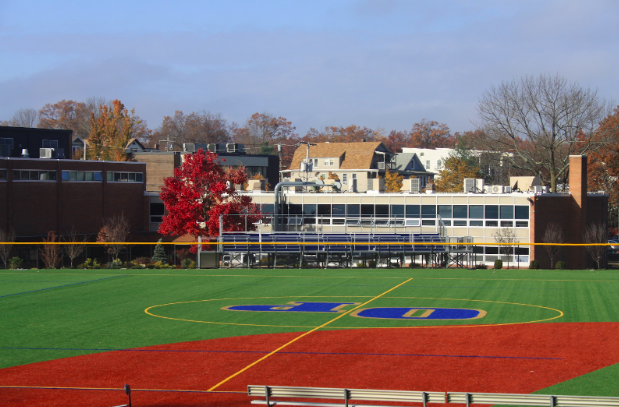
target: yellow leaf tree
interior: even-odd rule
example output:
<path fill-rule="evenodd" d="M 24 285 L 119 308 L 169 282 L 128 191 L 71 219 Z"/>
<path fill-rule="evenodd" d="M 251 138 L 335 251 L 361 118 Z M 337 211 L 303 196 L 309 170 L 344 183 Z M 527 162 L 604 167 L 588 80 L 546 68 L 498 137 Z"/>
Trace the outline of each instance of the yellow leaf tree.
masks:
<path fill-rule="evenodd" d="M 392 173 L 388 168 L 385 174 L 385 188 L 387 192 L 400 192 L 402 188 L 403 184 L 403 176 L 396 172 Z"/>
<path fill-rule="evenodd" d="M 451 156 L 445 161 L 444 166 L 439 172 L 439 177 L 435 181 L 436 192 L 463 192 L 463 182 L 465 178 L 482 178 L 483 176 L 480 170 L 479 166 L 475 165 L 473 160 L 469 158 L 456 155 Z"/>
<path fill-rule="evenodd" d="M 102 159 L 102 160 L 123 161 L 127 160 L 125 152 L 125 148 L 128 142 L 133 136 L 133 129 L 135 125 L 139 125 L 140 121 L 135 115 L 133 110 L 130 112 L 126 109 L 120 100 L 114 100 L 111 107 L 104 105 L 100 106 L 100 113 L 98 117 L 91 113 L 90 124 L 90 133 L 88 139 L 88 157 L 95 160 Z"/>

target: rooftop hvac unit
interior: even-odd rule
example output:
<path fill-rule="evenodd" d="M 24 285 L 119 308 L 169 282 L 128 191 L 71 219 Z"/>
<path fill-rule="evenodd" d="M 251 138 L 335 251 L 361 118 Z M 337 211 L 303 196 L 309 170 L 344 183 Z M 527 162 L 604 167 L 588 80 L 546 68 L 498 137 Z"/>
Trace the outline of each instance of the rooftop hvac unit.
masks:
<path fill-rule="evenodd" d="M 421 190 L 420 183 L 420 179 L 418 178 L 412 178 L 414 179 L 410 179 L 410 192 L 419 193 Z"/>
<path fill-rule="evenodd" d="M 543 186 L 534 186 L 533 189 L 534 189 L 534 193 L 540 193 L 540 194 L 544 192 L 544 190 Z"/>
<path fill-rule="evenodd" d="M 195 143 L 183 143 L 183 151 L 187 152 L 194 153 L 197 151 Z"/>
<path fill-rule="evenodd" d="M 207 148 L 209 149 L 207 150 L 213 153 L 217 153 L 217 144 L 213 144 L 215 143 L 211 144 L 208 144 Z"/>
<path fill-rule="evenodd" d="M 377 168 L 380 170 L 385 170 L 386 166 L 386 163 L 384 162 L 378 162 L 377 164 Z"/>
<path fill-rule="evenodd" d="M 238 151 L 238 145 L 235 143 L 227 143 L 226 146 L 226 152 L 229 153 L 234 153 Z"/>
<path fill-rule="evenodd" d="M 503 186 L 503 193 L 508 194 L 512 193 L 512 187 L 510 186 Z"/>
<path fill-rule="evenodd" d="M 499 194 L 503 193 L 503 186 L 501 185 L 493 185 L 489 187 L 489 192 L 495 194 Z"/>
<path fill-rule="evenodd" d="M 475 193 L 476 191 L 476 179 L 466 178 L 465 177 L 463 186 L 464 188 L 464 193 Z"/>
<path fill-rule="evenodd" d="M 51 159 L 53 154 L 53 148 L 40 148 L 40 158 L 46 158 Z"/>

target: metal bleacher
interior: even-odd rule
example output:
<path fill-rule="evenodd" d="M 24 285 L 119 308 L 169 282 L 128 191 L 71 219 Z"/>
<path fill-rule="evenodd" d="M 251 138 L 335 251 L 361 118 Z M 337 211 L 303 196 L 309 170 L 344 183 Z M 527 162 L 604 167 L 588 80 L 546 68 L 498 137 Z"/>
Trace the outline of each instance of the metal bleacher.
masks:
<path fill-rule="evenodd" d="M 389 266 L 393 263 L 401 266 L 407 257 L 420 256 L 431 256 L 434 260 L 447 254 L 450 244 L 438 233 L 360 233 L 348 234 L 328 233 L 251 233 L 227 233 L 222 235 L 219 250 L 222 255 L 224 266 L 235 267 L 248 267 L 261 266 L 272 267 L 285 266 L 300 267 L 310 264 L 314 264 L 320 267 L 328 267 L 332 265 L 340 267 L 350 267 L 358 261 L 364 264 Z"/>

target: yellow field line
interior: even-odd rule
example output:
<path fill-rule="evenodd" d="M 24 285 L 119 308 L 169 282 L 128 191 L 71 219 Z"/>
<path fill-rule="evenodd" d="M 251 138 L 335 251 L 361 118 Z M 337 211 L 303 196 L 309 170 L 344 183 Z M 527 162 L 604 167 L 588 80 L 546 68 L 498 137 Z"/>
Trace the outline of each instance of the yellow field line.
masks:
<path fill-rule="evenodd" d="M 614 246 L 618 243 L 544 243 L 540 242 L 530 243 L 524 242 L 508 243 L 486 242 L 460 243 L 438 242 L 0 242 L 0 245 L 107 245 L 191 245 L 289 245 L 293 246 L 318 245 L 378 245 L 382 246 L 395 245 L 404 245 L 413 246 L 417 245 L 434 246 L 484 246 L 488 245 L 497 246 L 558 246 L 575 247 L 598 246 Z"/>
<path fill-rule="evenodd" d="M 218 383 L 208 390 L 211 391 L 235 377 L 246 371 L 257 364 L 302 338 L 332 323 L 354 311 L 385 295 L 412 280 L 414 278 L 410 278 L 405 281 L 358 306 L 341 314 L 337 317 L 311 330 L 300 335 L 266 355 Z"/>

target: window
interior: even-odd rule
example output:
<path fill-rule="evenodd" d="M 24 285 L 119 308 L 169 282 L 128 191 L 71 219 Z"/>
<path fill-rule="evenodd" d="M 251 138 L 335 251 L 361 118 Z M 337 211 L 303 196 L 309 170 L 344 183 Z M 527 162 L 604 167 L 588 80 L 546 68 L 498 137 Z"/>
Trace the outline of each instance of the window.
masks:
<path fill-rule="evenodd" d="M 334 161 L 331 157 L 331 159 L 324 159 L 324 165 L 327 166 L 332 166 L 334 165 Z"/>
<path fill-rule="evenodd" d="M 498 221 L 486 221 L 486 227 L 498 227 Z"/>
<path fill-rule="evenodd" d="M 11 138 L 0 138 L 0 157 L 9 157 L 11 153 L 11 151 L 13 147 L 13 139 Z"/>
<path fill-rule="evenodd" d="M 273 214 L 274 212 L 274 204 L 262 204 L 261 207 L 261 212 L 264 214 Z"/>
<path fill-rule="evenodd" d="M 5 169 L 0 169 L 0 181 L 6 181 L 7 179 L 7 170 Z"/>
<path fill-rule="evenodd" d="M 364 217 L 374 217 L 374 205 L 372 204 L 361 204 L 361 216 Z"/>
<path fill-rule="evenodd" d="M 347 216 L 350 217 L 359 217 L 360 213 L 360 205 L 358 204 L 348 204 L 346 205 L 347 209 Z"/>
<path fill-rule="evenodd" d="M 392 205 L 391 208 L 391 217 L 394 218 L 404 218 L 404 205 Z"/>
<path fill-rule="evenodd" d="M 437 163 L 437 169 L 440 169 L 442 166 L 442 160 L 438 160 Z"/>
<path fill-rule="evenodd" d="M 342 183 L 343 185 L 347 185 L 348 178 L 348 174 L 344 173 L 343 175 L 342 173 Z"/>
<path fill-rule="evenodd" d="M 107 172 L 107 182 L 121 182 L 142 183 L 143 181 L 143 173 L 137 172 Z"/>
<path fill-rule="evenodd" d="M 332 216 L 335 217 L 345 217 L 346 215 L 345 211 L 346 209 L 346 205 L 344 204 L 333 204 L 332 207 Z"/>
<path fill-rule="evenodd" d="M 352 174 L 352 179 L 357 179 L 357 174 L 355 173 Z"/>
<path fill-rule="evenodd" d="M 481 205 L 473 205 L 469 206 L 469 218 L 474 219 L 483 219 L 483 210 L 485 208 Z"/>
<path fill-rule="evenodd" d="M 162 222 L 162 218 L 165 212 L 165 205 L 162 203 L 151 202 L 150 205 L 150 222 L 153 223 L 158 223 Z"/>
<path fill-rule="evenodd" d="M 452 218 L 452 206 L 450 205 L 439 205 L 438 208 L 438 213 L 441 218 Z"/>
<path fill-rule="evenodd" d="M 318 204 L 318 215 L 326 216 L 330 216 L 331 214 L 331 204 Z"/>
<path fill-rule="evenodd" d="M 500 219 L 513 219 L 514 217 L 514 207 L 510 205 L 509 206 L 501 205 L 500 208 Z"/>
<path fill-rule="evenodd" d="M 57 181 L 56 172 L 57 171 L 40 170 L 13 170 L 12 173 L 13 177 L 13 181 Z"/>
<path fill-rule="evenodd" d="M 314 162 L 314 166 L 317 167 L 318 167 L 319 163 L 319 159 L 315 158 L 317 159 L 313 159 Z M 310 159 L 310 164 L 312 160 L 312 159 Z"/>
<path fill-rule="evenodd" d="M 501 227 L 508 227 L 510 228 L 514 226 L 514 225 L 513 221 L 501 221 L 500 223 Z"/>
<path fill-rule="evenodd" d="M 420 205 L 406 205 L 406 218 L 420 218 Z"/>
<path fill-rule="evenodd" d="M 470 226 L 473 227 L 483 227 L 483 221 L 481 220 L 473 220 L 471 221 L 470 222 Z"/>
<path fill-rule="evenodd" d="M 62 171 L 62 181 L 79 181 L 98 182 L 102 181 L 103 177 L 102 176 L 102 172 L 98 171 Z"/>
<path fill-rule="evenodd" d="M 485 218 L 488 219 L 498 219 L 499 212 L 499 208 L 498 205 L 486 205 L 485 210 Z"/>
<path fill-rule="evenodd" d="M 430 160 L 426 160 L 426 170 L 432 169 L 431 168 L 431 162 Z"/>
<path fill-rule="evenodd" d="M 516 221 L 516 225 L 517 229 L 519 227 L 528 227 L 528 221 Z"/>
<path fill-rule="evenodd" d="M 529 218 L 529 207 L 527 206 L 515 206 L 515 219 L 524 219 L 528 220 Z"/>
<path fill-rule="evenodd" d="M 467 225 L 467 221 L 465 220 L 454 220 L 453 225 L 455 226 L 462 227 L 466 227 Z"/>
<path fill-rule="evenodd" d="M 375 213 L 376 217 L 380 217 L 382 218 L 389 217 L 389 205 L 379 204 L 378 203 L 375 207 Z"/>
<path fill-rule="evenodd" d="M 468 218 L 467 213 L 467 206 L 465 205 L 453 205 L 453 218 L 460 219 L 464 219 Z M 467 225 L 463 225 L 461 226 L 465 226 Z"/>
<path fill-rule="evenodd" d="M 58 140 L 51 140 L 43 139 L 42 142 L 42 147 L 45 148 L 51 148 L 58 149 Z"/>
<path fill-rule="evenodd" d="M 499 254 L 499 248 L 497 247 L 485 247 L 485 253 L 488 254 Z"/>
<path fill-rule="evenodd" d="M 422 205 L 421 210 L 422 218 L 436 218 L 436 205 Z"/>

